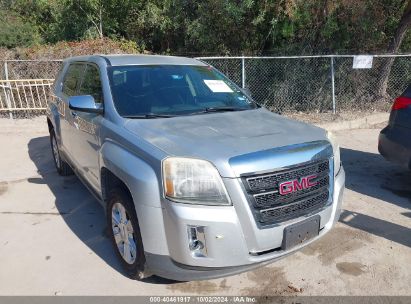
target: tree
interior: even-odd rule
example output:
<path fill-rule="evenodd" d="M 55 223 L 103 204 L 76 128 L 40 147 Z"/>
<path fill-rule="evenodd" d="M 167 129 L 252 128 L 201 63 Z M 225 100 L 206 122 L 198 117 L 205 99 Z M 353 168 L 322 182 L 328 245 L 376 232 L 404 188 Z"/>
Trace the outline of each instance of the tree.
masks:
<path fill-rule="evenodd" d="M 199 55 L 204 54 L 258 55 L 262 54 L 295 55 L 342 53 L 367 53 L 379 51 L 387 46 L 395 33 L 389 48 L 391 52 L 397 52 L 402 41 L 402 48 L 406 49 L 411 47 L 411 35 L 405 34 L 410 22 L 410 0 L 365 0 L 361 1 L 335 0 L 210 0 L 195 1 L 188 0 L 0 0 L 0 11 L 15 17 L 15 22 L 26 25 L 25 33 L 37 32 L 45 43 L 55 43 L 61 41 L 76 41 L 103 37 L 134 40 L 142 49 L 158 53 L 173 53 Z M 382 74 L 382 92 L 384 90 L 392 62 L 386 65 Z M 19 38 L 10 33 L 6 36 L 18 42 Z"/>
<path fill-rule="evenodd" d="M 0 47 L 12 48 L 19 47 L 24 47 L 33 45 L 41 42 L 41 39 L 36 27 L 29 23 L 24 21 L 21 17 L 14 13 L 10 12 L 6 12 L 0 11 Z"/>
<path fill-rule="evenodd" d="M 88 6 L 88 10 L 86 10 L 81 2 L 82 1 L 77 1 L 77 4 L 79 8 L 84 14 L 89 22 L 91 22 L 94 26 L 95 31 L 98 33 L 99 38 L 103 38 L 103 8 L 104 10 L 103 4 L 101 0 L 97 0 L 93 1 L 87 1 Z"/>
<path fill-rule="evenodd" d="M 411 25 L 411 0 L 408 0 L 406 6 L 399 23 L 392 38 L 387 51 L 391 54 L 397 53 L 400 47 L 405 36 L 407 31 Z M 378 96 L 381 98 L 388 98 L 387 93 L 388 80 L 391 70 L 393 64 L 395 59 L 394 56 L 386 59 L 385 63 L 382 66 L 379 79 Z"/>

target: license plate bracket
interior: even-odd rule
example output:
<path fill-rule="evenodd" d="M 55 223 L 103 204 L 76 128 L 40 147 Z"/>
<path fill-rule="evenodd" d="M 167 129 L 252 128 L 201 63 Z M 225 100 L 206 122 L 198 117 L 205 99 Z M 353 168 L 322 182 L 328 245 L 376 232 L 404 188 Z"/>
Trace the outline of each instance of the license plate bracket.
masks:
<path fill-rule="evenodd" d="M 313 238 L 319 234 L 320 226 L 320 221 L 321 219 L 319 215 L 317 215 L 298 223 L 293 224 L 284 228 L 283 235 L 282 250 L 288 250 Z"/>

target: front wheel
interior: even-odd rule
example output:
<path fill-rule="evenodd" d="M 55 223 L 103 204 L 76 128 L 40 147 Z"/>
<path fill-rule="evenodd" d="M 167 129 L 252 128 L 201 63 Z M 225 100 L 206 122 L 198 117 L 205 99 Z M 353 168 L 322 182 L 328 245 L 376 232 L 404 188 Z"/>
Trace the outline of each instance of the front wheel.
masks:
<path fill-rule="evenodd" d="M 73 172 L 71 168 L 68 163 L 64 161 L 61 157 L 60 151 L 57 143 L 56 136 L 53 129 L 52 131 L 51 129 L 50 136 L 50 141 L 53 157 L 54 163 L 58 173 L 63 176 L 68 176 L 73 174 Z"/>
<path fill-rule="evenodd" d="M 115 250 L 121 262 L 123 267 L 131 279 L 142 280 L 150 275 L 145 271 L 146 265 L 143 245 L 138 222 L 133 202 L 129 194 L 122 189 L 118 188 L 111 191 L 109 195 L 107 213 L 107 222 L 109 234 L 110 237 Z"/>

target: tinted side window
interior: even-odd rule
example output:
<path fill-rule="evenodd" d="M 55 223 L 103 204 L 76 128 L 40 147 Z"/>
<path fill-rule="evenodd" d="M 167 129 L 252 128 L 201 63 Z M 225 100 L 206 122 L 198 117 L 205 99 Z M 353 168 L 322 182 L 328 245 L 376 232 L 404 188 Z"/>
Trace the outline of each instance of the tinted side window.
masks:
<path fill-rule="evenodd" d="M 84 68 L 84 64 L 71 64 L 68 69 L 63 82 L 63 90 L 62 88 L 63 93 L 69 96 L 73 96 L 77 94 L 76 93 L 77 87 L 80 81 L 82 72 Z"/>
<path fill-rule="evenodd" d="M 103 103 L 102 89 L 99 71 L 97 67 L 92 65 L 87 65 L 86 71 L 85 71 L 82 83 L 80 87 L 79 94 L 80 95 L 90 95 L 94 97 L 96 103 Z"/>

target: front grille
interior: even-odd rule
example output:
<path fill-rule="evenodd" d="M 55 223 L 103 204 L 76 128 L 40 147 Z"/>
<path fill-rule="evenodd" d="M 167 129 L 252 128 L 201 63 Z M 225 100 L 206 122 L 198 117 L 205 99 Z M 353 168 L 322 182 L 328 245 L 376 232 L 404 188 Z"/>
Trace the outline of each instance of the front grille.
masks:
<path fill-rule="evenodd" d="M 327 175 L 322 177 L 317 180 L 317 184 L 311 188 L 305 189 L 286 195 L 281 195 L 278 191 L 266 193 L 256 194 L 254 196 L 256 206 L 262 208 L 267 208 L 272 207 L 275 205 L 282 205 L 291 201 L 293 201 L 302 196 L 306 194 L 313 193 L 317 190 L 321 190 L 323 189 L 328 191 L 329 179 L 328 173 Z M 304 176 L 306 175 L 301 175 Z"/>
<path fill-rule="evenodd" d="M 264 222 L 271 222 L 274 217 L 277 221 L 281 220 L 285 220 L 291 217 L 294 217 L 295 214 L 300 214 L 310 212 L 315 210 L 321 208 L 328 199 L 328 193 L 322 193 L 320 194 L 294 203 L 286 206 L 263 210 L 260 211 L 260 219 Z"/>
<path fill-rule="evenodd" d="M 327 203 L 329 199 L 330 178 L 329 175 L 329 160 L 323 160 L 267 174 L 248 176 L 242 177 L 256 221 L 262 226 L 277 223 L 301 216 L 323 208 Z M 313 180 L 316 184 L 312 187 L 295 191 L 289 194 L 283 195 L 279 193 L 279 184 L 286 181 L 299 180 L 304 177 L 312 175 L 318 176 Z"/>

